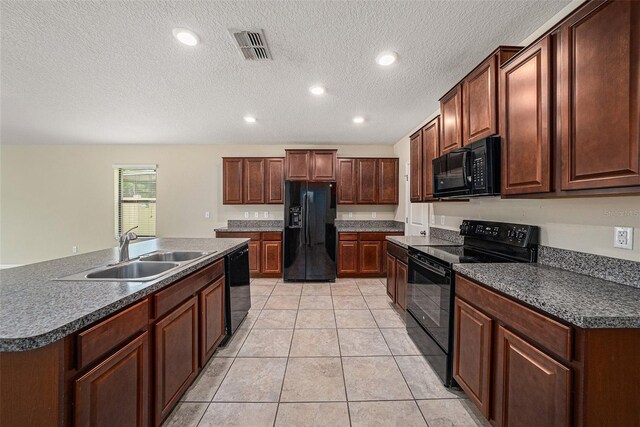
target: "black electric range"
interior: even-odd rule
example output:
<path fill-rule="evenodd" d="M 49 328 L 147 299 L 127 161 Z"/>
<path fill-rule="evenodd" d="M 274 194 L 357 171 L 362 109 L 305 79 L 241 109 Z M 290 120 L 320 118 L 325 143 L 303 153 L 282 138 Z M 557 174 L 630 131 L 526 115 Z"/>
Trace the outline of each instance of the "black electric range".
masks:
<path fill-rule="evenodd" d="M 439 246 L 409 246 L 409 273 L 407 303 L 407 329 L 410 336 L 446 386 L 456 385 L 452 376 L 453 354 L 453 336 L 455 281 L 453 264 L 464 263 L 536 262 L 539 233 L 539 227 L 519 224 L 464 220 L 460 228 L 460 234 L 465 237 L 463 245 Z"/>

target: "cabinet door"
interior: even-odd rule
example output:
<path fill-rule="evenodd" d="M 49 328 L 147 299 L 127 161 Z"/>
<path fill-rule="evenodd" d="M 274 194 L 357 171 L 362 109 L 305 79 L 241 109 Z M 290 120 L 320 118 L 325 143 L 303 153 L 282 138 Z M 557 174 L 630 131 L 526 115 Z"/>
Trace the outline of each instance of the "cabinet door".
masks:
<path fill-rule="evenodd" d="M 500 70 L 500 133 L 503 138 L 502 151 L 502 193 L 507 195 L 549 192 L 551 188 L 550 100 L 550 71 L 549 67 L 550 37 L 549 35 L 524 51 L 521 55 Z"/>
<path fill-rule="evenodd" d="M 354 274 L 358 272 L 358 241 L 339 241 L 338 246 L 338 274 Z"/>
<path fill-rule="evenodd" d="M 357 159 L 357 181 L 358 185 L 357 190 L 357 198 L 358 204 L 373 204 L 377 203 L 378 184 L 377 179 L 377 169 L 378 159 Z"/>
<path fill-rule="evenodd" d="M 287 180 L 305 181 L 310 179 L 310 167 L 311 155 L 310 151 L 296 150 L 287 150 L 285 160 L 285 175 Z"/>
<path fill-rule="evenodd" d="M 75 391 L 74 406 L 75 414 L 74 425 L 80 427 L 90 426 L 100 427 L 123 426 L 132 426 L 145 427 L 149 425 L 149 353 L 148 332 L 144 332 L 122 348 L 75 381 L 74 385 Z"/>
<path fill-rule="evenodd" d="M 378 159 L 378 176 L 379 180 L 377 202 L 379 204 L 398 204 L 399 170 L 399 163 L 398 159 L 390 158 Z"/>
<path fill-rule="evenodd" d="M 266 174 L 265 179 L 266 183 L 265 188 L 265 202 L 268 204 L 284 204 L 284 158 L 266 158 Z"/>
<path fill-rule="evenodd" d="M 420 202 L 423 198 L 422 194 L 423 176 L 423 155 L 422 132 L 420 131 L 410 137 L 410 202 Z"/>
<path fill-rule="evenodd" d="M 278 274 L 282 273 L 282 241 L 262 241 L 262 268 L 261 273 L 267 273 Z"/>
<path fill-rule="evenodd" d="M 422 128 L 422 150 L 423 154 L 422 177 L 422 200 L 430 200 L 433 196 L 433 177 L 432 160 L 439 156 L 440 124 L 440 116 L 438 116 Z"/>
<path fill-rule="evenodd" d="M 408 266 L 403 262 L 397 259 L 396 266 L 396 303 L 402 310 L 406 310 L 407 302 L 408 278 Z"/>
<path fill-rule="evenodd" d="M 453 375 L 455 379 L 485 417 L 489 417 L 490 389 L 490 381 L 492 320 L 490 318 L 458 298 L 455 298 L 454 317 L 454 356 Z"/>
<path fill-rule="evenodd" d="M 244 177 L 243 182 L 244 189 L 243 190 L 243 200 L 245 204 L 261 204 L 265 203 L 265 187 L 264 183 L 265 171 L 265 159 L 261 158 L 245 158 L 243 166 Z"/>
<path fill-rule="evenodd" d="M 382 271 L 382 241 L 359 241 L 359 272 L 363 274 L 377 274 L 381 275 Z"/>
<path fill-rule="evenodd" d="M 338 158 L 337 201 L 338 204 L 357 204 L 357 184 L 356 163 L 356 159 L 348 158 Z"/>
<path fill-rule="evenodd" d="M 561 114 L 562 190 L 603 188 L 640 185 L 640 27 L 640 3 L 633 1 L 611 1 L 607 2 L 593 2 L 580 10 L 561 27 L 560 45 Z"/>
<path fill-rule="evenodd" d="M 242 183 L 243 179 L 243 159 L 235 158 L 223 158 L 223 204 L 243 204 L 243 187 Z"/>
<path fill-rule="evenodd" d="M 498 55 L 493 55 L 481 64 L 464 79 L 463 86 L 464 101 L 463 104 L 463 113 L 464 145 L 498 133 L 497 89 L 498 69 Z"/>
<path fill-rule="evenodd" d="M 197 299 L 195 295 L 155 324 L 155 424 L 159 425 L 174 407 L 181 395 L 198 373 L 198 306 Z"/>
<path fill-rule="evenodd" d="M 200 292 L 199 297 L 200 323 L 200 367 L 203 367 L 209 359 L 214 353 L 225 334 L 224 315 L 225 281 L 225 277 L 223 276 Z"/>
<path fill-rule="evenodd" d="M 386 282 L 387 294 L 395 304 L 396 300 L 396 259 L 393 255 L 386 254 L 386 268 L 387 280 Z"/>
<path fill-rule="evenodd" d="M 570 369 L 561 364 L 499 325 L 497 335 L 496 380 L 494 394 L 495 403 L 494 414 L 496 425 L 537 426 L 569 426 L 571 390 Z"/>
<path fill-rule="evenodd" d="M 440 155 L 444 154 L 448 152 L 462 147 L 462 85 L 460 84 L 447 93 L 440 101 L 440 106 L 442 123 L 441 124 Z"/>
<path fill-rule="evenodd" d="M 260 273 L 261 263 L 261 241 L 251 241 L 248 243 L 249 257 L 249 269 L 251 274 Z"/>
<path fill-rule="evenodd" d="M 336 181 L 336 153 L 335 149 L 330 151 L 311 151 L 311 180 L 316 181 Z"/>

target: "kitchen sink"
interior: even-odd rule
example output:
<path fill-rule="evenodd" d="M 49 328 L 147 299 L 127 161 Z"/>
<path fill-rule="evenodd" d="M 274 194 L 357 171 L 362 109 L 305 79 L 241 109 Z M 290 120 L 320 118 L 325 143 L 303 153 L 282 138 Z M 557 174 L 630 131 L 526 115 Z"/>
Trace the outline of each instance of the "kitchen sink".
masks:
<path fill-rule="evenodd" d="M 204 256 L 209 255 L 210 254 L 206 252 L 194 251 L 171 251 L 169 252 L 159 252 L 147 255 L 144 255 L 139 258 L 140 261 L 145 262 L 156 262 L 160 261 L 173 262 L 181 262 L 194 260 Z"/>
<path fill-rule="evenodd" d="M 180 265 L 174 262 L 156 262 L 134 261 L 133 262 L 125 263 L 112 266 L 108 266 L 94 271 L 86 275 L 86 279 L 101 279 L 124 280 L 129 280 L 133 281 L 140 280 L 150 280 Z"/>

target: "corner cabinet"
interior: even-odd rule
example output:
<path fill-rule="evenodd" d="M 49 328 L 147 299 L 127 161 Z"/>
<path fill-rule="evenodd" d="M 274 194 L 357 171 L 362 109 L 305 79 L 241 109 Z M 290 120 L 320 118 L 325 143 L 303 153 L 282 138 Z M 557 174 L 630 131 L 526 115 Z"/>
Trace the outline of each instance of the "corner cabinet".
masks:
<path fill-rule="evenodd" d="M 223 158 L 223 204 L 284 204 L 284 158 L 270 158 L 248 157 L 246 158 Z"/>
<path fill-rule="evenodd" d="M 561 113 L 560 133 L 561 163 L 561 190 L 597 189 L 640 185 L 640 28 L 640 3 L 635 1 L 594 1 L 584 6 L 560 27 L 559 46 L 559 109 Z"/>
<path fill-rule="evenodd" d="M 336 150 L 285 150 L 285 179 L 293 181 L 336 181 L 336 171 L 337 167 L 336 154 Z"/>
<path fill-rule="evenodd" d="M 501 69 L 500 76 L 500 133 L 503 138 L 502 151 L 502 195 L 511 195 L 549 192 L 551 188 L 552 163 L 551 134 L 551 81 L 552 75 L 550 66 L 551 36 L 547 36 L 521 52 Z"/>

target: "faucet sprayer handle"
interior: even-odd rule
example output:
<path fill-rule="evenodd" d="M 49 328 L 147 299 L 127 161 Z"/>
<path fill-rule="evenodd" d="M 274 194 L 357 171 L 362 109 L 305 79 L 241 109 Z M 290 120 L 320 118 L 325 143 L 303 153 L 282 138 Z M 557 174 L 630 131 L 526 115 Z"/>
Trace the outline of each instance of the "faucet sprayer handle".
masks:
<path fill-rule="evenodd" d="M 137 239 L 138 236 L 134 233 L 131 231 L 137 228 L 139 227 L 136 225 L 120 235 L 119 240 L 121 241 L 126 237 L 131 240 L 133 240 Z"/>

